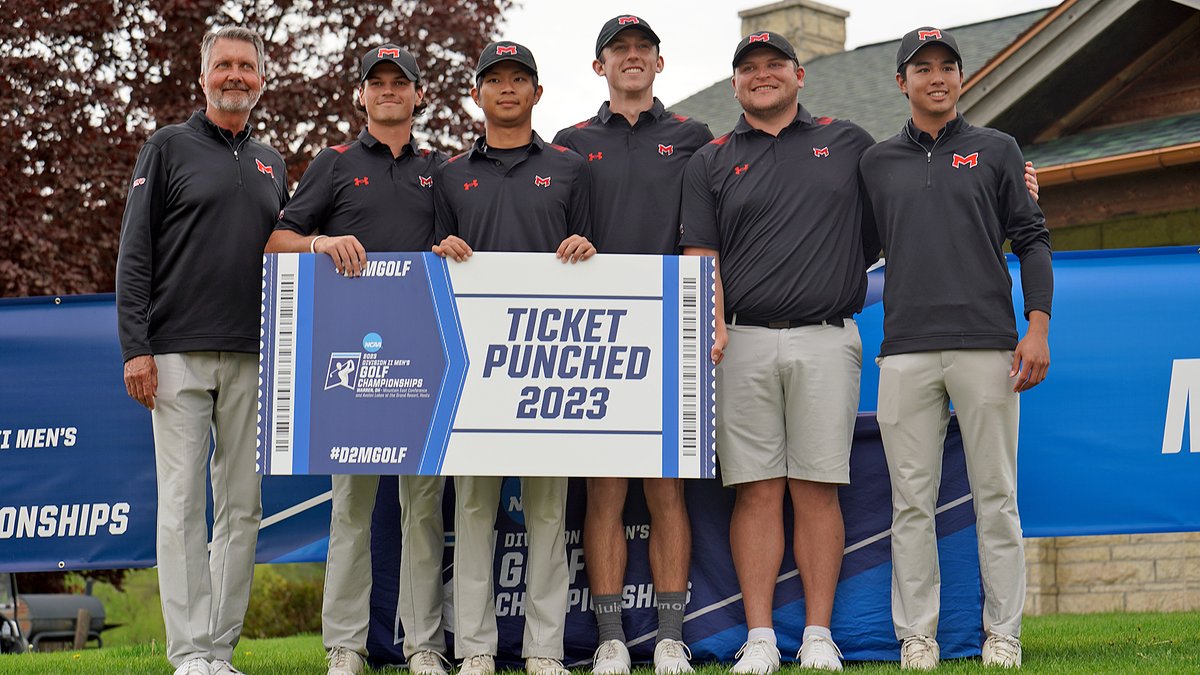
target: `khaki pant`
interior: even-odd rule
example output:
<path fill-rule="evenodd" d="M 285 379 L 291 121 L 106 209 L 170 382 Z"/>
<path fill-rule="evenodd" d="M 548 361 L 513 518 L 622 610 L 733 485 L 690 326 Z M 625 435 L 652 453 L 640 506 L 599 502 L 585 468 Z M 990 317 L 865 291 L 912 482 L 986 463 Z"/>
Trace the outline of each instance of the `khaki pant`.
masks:
<path fill-rule="evenodd" d="M 985 630 L 1019 637 L 1025 594 L 1024 552 L 1016 498 L 1016 465 L 1020 399 L 1009 376 L 1012 352 L 997 350 L 953 350 L 892 355 L 878 359 L 880 369 L 878 419 L 892 482 L 893 520 L 891 535 L 893 563 L 892 606 L 894 625 L 898 639 L 919 635 L 936 637 L 940 600 L 940 579 L 934 516 L 941 475 L 943 445 L 950 414 L 948 404 L 953 401 L 961 431 L 975 512 L 980 570 L 985 595 L 983 621 Z"/>
<path fill-rule="evenodd" d="M 563 642 L 568 600 L 568 574 L 565 544 L 565 512 L 568 479 L 555 477 L 528 477 L 522 479 L 522 507 L 527 533 L 525 623 L 522 656 L 563 659 Z M 493 562 L 496 537 L 495 524 L 502 481 L 501 477 L 456 477 L 456 536 L 453 579 L 455 651 L 458 658 L 497 653 L 498 643 L 493 581 Z"/>
<path fill-rule="evenodd" d="M 326 650 L 341 646 L 366 656 L 372 582 L 371 525 L 379 478 L 372 475 L 333 475 L 332 480 L 333 494 L 330 534 L 322 609 L 322 638 Z M 442 561 L 444 534 L 441 512 L 443 478 L 439 476 L 399 476 L 399 499 L 401 510 L 401 551 L 398 611 L 405 635 L 404 652 L 407 658 L 420 651 L 446 652 L 442 616 Z"/>
<path fill-rule="evenodd" d="M 158 389 L 152 414 L 158 491 L 156 554 L 169 661 L 176 666 L 191 658 L 230 660 L 241 633 L 250 594 L 256 544 L 261 516 L 260 479 L 255 467 L 258 359 L 256 354 L 225 352 L 193 352 L 154 356 L 158 371 Z M 206 519 L 206 468 L 211 471 L 214 520 L 210 547 Z M 216 446 L 210 460 L 210 444 Z"/>

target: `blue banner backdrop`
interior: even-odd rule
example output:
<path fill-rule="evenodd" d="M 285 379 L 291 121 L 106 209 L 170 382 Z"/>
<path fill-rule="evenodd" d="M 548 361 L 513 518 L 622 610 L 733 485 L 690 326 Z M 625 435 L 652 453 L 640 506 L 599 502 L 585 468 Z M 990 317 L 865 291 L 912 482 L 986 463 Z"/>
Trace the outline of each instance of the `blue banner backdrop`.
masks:
<path fill-rule="evenodd" d="M 1200 503 L 1194 496 L 1200 477 L 1200 258 L 1194 247 L 1056 254 L 1056 300 L 1051 332 L 1052 367 L 1047 382 L 1023 396 L 1019 503 L 1026 536 L 1042 536 L 1200 530 Z M 0 509 L 0 572 L 153 566 L 155 490 L 149 414 L 124 394 L 112 295 L 0 300 Z M 886 470 L 871 416 L 862 417 L 852 460 L 852 485 L 841 494 L 847 525 L 847 552 L 833 628 L 849 659 L 897 658 L 889 620 Z M 687 484 L 695 543 L 686 636 L 697 656 L 728 659 L 744 638 L 740 601 L 728 556 L 727 525 L 732 493 L 708 481 Z M 947 657 L 978 652 L 979 592 L 973 523 L 958 441 L 948 437 L 939 529 L 943 584 L 942 646 Z M 319 561 L 325 559 L 330 489 L 325 477 L 269 477 L 264 480 L 264 518 L 258 553 L 260 562 Z M 376 514 L 371 652 L 382 661 L 398 660 L 399 640 L 396 621 L 398 542 L 394 479 L 385 479 Z M 523 563 L 517 495 L 506 492 L 496 562 L 503 649 L 517 653 Z M 646 551 L 647 515 L 639 496 L 627 510 L 632 542 L 627 590 L 627 628 L 636 658 L 649 658 L 654 621 Z M 571 495 L 572 607 L 568 638 L 571 659 L 586 659 L 595 643 L 580 549 L 583 489 L 577 482 Z M 858 320 L 864 346 L 861 411 L 874 411 L 878 371 L 872 363 L 882 335 L 881 270 L 872 272 L 868 305 Z M 786 651 L 793 650 L 803 616 L 803 598 L 789 553 L 777 587 L 776 617 Z M 1019 273 L 1012 259 L 1015 302 L 1020 306 Z"/>

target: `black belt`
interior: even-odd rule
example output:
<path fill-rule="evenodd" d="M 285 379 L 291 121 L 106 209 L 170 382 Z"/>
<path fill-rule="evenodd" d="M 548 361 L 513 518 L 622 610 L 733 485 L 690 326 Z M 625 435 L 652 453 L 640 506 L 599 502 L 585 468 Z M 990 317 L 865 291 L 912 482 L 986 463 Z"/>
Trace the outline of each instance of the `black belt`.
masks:
<path fill-rule="evenodd" d="M 726 323 L 731 325 L 763 327 L 773 329 L 786 329 L 816 325 L 825 325 L 839 327 L 844 327 L 846 317 L 833 317 L 823 320 L 784 320 L 766 321 L 740 315 L 736 313 L 727 312 L 725 318 Z"/>

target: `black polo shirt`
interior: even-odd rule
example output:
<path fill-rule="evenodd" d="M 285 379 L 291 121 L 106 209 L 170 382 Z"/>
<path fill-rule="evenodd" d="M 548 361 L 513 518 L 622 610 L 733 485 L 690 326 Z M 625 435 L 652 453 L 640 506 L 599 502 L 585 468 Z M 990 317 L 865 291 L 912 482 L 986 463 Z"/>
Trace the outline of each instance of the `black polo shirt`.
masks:
<path fill-rule="evenodd" d="M 456 234 L 476 251 L 553 252 L 569 236 L 576 234 L 591 238 L 592 233 L 589 215 L 589 180 L 587 162 L 576 153 L 560 145 L 547 144 L 534 132 L 531 143 L 516 160 L 501 157 L 510 151 L 490 150 L 484 138 L 477 139 L 472 149 L 439 165 L 434 182 L 436 225 L 435 242 Z"/>
<path fill-rule="evenodd" d="M 426 150 L 418 150 L 412 141 L 405 145 L 398 157 L 393 158 L 392 150 L 364 129 L 354 142 L 323 149 L 312 161 L 300 181 L 295 194 L 282 213 L 275 227 L 308 236 L 316 231 L 329 236 L 354 235 L 367 251 L 425 251 L 433 244 L 433 176 L 437 165 L 447 158 L 444 154 Z"/>
<path fill-rule="evenodd" d="M 751 127 L 742 116 L 733 130 L 698 150 L 687 167 L 683 191 L 681 245 L 718 250 L 726 311 L 762 321 L 791 320 L 817 322 L 835 317 L 847 317 L 861 310 L 867 287 L 861 234 L 865 222 L 875 227 L 862 197 L 858 177 L 859 157 L 874 143 L 869 133 L 847 121 L 813 117 L 800 105 L 795 120 L 776 137 Z"/>
<path fill-rule="evenodd" d="M 1003 246 L 1008 239 L 1020 261 L 1025 314 L 1035 309 L 1050 313 L 1053 289 L 1050 242 L 1042 212 L 1030 196 L 1024 183 L 1024 159 L 1015 140 L 1001 131 L 969 125 L 961 115 L 948 123 L 935 140 L 909 122 L 899 134 L 867 150 L 861 161 L 862 179 L 874 209 L 886 255 L 882 355 L 948 349 L 1014 349 L 1017 342 L 1010 276 Z"/>
<path fill-rule="evenodd" d="M 595 246 L 602 253 L 676 254 L 679 234 L 680 202 L 684 170 L 693 153 L 713 138 L 706 124 L 668 111 L 656 97 L 651 109 L 643 112 L 632 127 L 623 115 L 613 113 L 605 101 L 595 117 L 558 132 L 554 142 L 572 149 L 588 160 L 592 183 L 592 220 Z"/>

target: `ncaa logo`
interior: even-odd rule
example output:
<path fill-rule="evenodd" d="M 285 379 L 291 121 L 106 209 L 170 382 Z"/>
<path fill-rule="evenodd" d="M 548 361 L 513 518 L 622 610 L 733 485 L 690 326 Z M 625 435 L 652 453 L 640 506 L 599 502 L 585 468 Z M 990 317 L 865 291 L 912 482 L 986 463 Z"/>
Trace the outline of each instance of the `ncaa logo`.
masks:
<path fill-rule="evenodd" d="M 362 343 L 363 349 L 370 353 L 376 353 L 382 348 L 382 338 L 377 332 L 370 332 L 364 336 Z"/>

